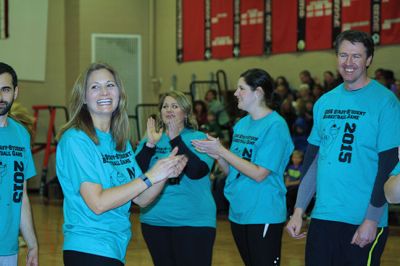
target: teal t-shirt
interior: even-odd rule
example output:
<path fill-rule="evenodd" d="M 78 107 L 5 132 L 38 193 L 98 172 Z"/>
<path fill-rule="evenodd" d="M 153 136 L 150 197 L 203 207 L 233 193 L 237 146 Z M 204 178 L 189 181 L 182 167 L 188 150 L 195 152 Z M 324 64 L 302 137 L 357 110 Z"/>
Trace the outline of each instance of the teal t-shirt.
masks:
<path fill-rule="evenodd" d="M 229 167 L 229 172 L 224 191 L 226 197 L 230 203 L 229 215 L 229 219 L 234 222 L 240 224 L 250 224 L 281 223 L 286 220 L 286 201 L 285 199 L 286 189 L 283 175 L 294 147 L 290 135 L 286 122 L 277 112 L 272 113 L 258 120 L 254 120 L 248 115 L 243 118 L 235 125 L 232 143 L 230 149 L 234 154 L 259 166 L 267 169 L 272 172 L 262 181 L 258 182 L 249 177 L 244 175 L 232 166 Z"/>
<path fill-rule="evenodd" d="M 129 218 L 130 201 L 119 207 L 105 212 L 99 215 L 94 213 L 86 204 L 80 193 L 80 187 L 83 182 L 89 182 L 103 185 L 103 189 L 107 189 L 127 183 L 142 174 L 140 169 L 136 162 L 132 148 L 128 141 L 125 151 L 121 152 L 116 151 L 115 144 L 110 133 L 106 133 L 96 130 L 100 145 L 95 144 L 84 132 L 69 128 L 62 136 L 57 148 L 56 159 L 56 171 L 64 193 L 64 223 L 63 227 L 64 235 L 64 250 L 73 250 L 118 259 L 124 263 L 127 246 L 131 237 L 131 224 Z"/>
<path fill-rule="evenodd" d="M 183 175 L 178 185 L 171 185 L 167 183 L 157 199 L 152 202 L 149 206 L 141 209 L 140 222 L 155 226 L 172 226 L 216 227 L 216 206 L 211 191 L 210 172 L 203 177 L 195 180 Z M 198 157 L 207 164 L 209 169 L 212 169 L 214 159 L 205 154 L 197 152 L 191 144 L 191 140 L 196 139 L 205 139 L 206 135 L 202 132 L 196 131 L 189 129 L 185 129 L 181 132 L 180 136 L 187 147 Z M 157 160 L 167 157 L 171 151 L 170 139 L 164 132 L 156 147 L 156 151 L 150 162 L 150 167 L 154 165 Z M 137 154 L 141 150 L 147 141 L 147 139 L 143 139 L 136 150 Z"/>
<path fill-rule="evenodd" d="M 322 96 L 314 106 L 314 125 L 308 141 L 312 144 L 320 147 L 319 151 L 316 188 L 316 203 L 311 217 L 319 219 L 337 221 L 357 225 L 363 222 L 369 205 L 378 167 L 378 153 L 400 146 L 400 104 L 394 94 L 374 80 L 371 80 L 367 86 L 355 91 L 347 91 L 342 84 L 335 89 Z M 380 221 L 379 226 L 387 226 L 387 209 Z"/>
<path fill-rule="evenodd" d="M 20 124 L 11 118 L 7 118 L 7 126 L 0 128 L 0 218 L 0 256 L 8 256 L 17 254 L 19 246 L 18 241 L 19 228 L 20 224 L 23 189 L 24 181 L 36 175 L 36 172 L 32 156 L 30 145 L 30 136 L 27 130 Z"/>

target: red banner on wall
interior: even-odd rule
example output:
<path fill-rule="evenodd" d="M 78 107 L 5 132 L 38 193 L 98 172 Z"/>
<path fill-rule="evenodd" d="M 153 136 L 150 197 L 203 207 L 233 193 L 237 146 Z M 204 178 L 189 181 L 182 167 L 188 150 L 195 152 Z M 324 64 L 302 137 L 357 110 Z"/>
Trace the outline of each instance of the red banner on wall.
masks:
<path fill-rule="evenodd" d="M 233 49 L 233 0 L 211 0 L 211 42 L 212 58 L 219 59 L 229 58 L 232 57 Z"/>
<path fill-rule="evenodd" d="M 248 0 L 244 1 L 240 1 L 240 51 L 239 56 L 243 56 L 262 55 L 264 50 L 264 0 Z"/>
<path fill-rule="evenodd" d="M 353 0 L 349 1 L 342 1 L 342 31 L 348 30 L 350 29 L 354 30 L 358 30 L 369 33 L 371 32 L 371 23 L 370 25 L 371 18 L 371 1 L 359 0 Z"/>
<path fill-rule="evenodd" d="M 205 27 L 204 18 L 205 6 L 204 1 L 180 0 L 182 3 L 182 38 L 183 52 L 182 61 L 190 61 L 203 60 L 205 57 Z"/>
<path fill-rule="evenodd" d="M 292 52 L 296 51 L 297 41 L 297 0 L 288 0 L 284 1 L 280 0 L 273 0 L 272 5 L 272 53 L 277 53 Z"/>
<path fill-rule="evenodd" d="M 363 31 L 371 34 L 376 45 L 383 44 L 400 44 L 400 0 L 249 0 L 177 0 L 177 62 L 213 59 L 223 59 L 232 57 L 255 56 L 278 53 L 331 49 L 336 36 L 341 32 L 350 29 Z"/>
<path fill-rule="evenodd" d="M 332 46 L 332 0 L 319 1 L 311 0 L 306 0 L 306 19 L 305 46 L 304 50 L 313 50 L 330 49 Z"/>
<path fill-rule="evenodd" d="M 400 43 L 400 0 L 385 0 L 387 1 L 382 1 L 381 6 L 381 27 L 380 44 L 396 44 Z"/>

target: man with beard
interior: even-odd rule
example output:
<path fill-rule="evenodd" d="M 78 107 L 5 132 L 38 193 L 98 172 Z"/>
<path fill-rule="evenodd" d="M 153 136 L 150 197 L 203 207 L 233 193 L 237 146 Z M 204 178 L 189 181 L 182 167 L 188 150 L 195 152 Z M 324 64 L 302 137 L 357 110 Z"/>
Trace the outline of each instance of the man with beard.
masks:
<path fill-rule="evenodd" d="M 380 260 L 388 235 L 388 208 L 383 188 L 385 183 L 398 161 L 398 153 L 397 148 L 400 144 L 400 103 L 392 92 L 367 76 L 367 68 L 371 65 L 374 54 L 374 44 L 372 38 L 366 33 L 353 30 L 341 32 L 336 41 L 337 68 L 343 79 L 343 83 L 321 97 L 314 106 L 313 116 L 314 124 L 308 140 L 309 144 L 303 166 L 304 177 L 300 185 L 296 203 L 296 208 L 287 226 L 288 233 L 295 238 L 302 238 L 305 233 L 300 233 L 303 213 L 314 193 L 316 193 L 315 206 L 311 215 L 311 220 L 307 235 L 305 261 L 306 266 L 323 265 L 341 266 L 346 265 L 380 265 Z"/>
<path fill-rule="evenodd" d="M 9 116 L 9 112 L 14 101 L 18 96 L 17 76 L 15 70 L 7 64 L 0 62 L 0 217 L 0 265 L 14 266 L 18 266 L 18 235 L 20 230 L 28 246 L 28 252 L 26 260 L 26 265 L 38 265 L 38 246 L 34 229 L 30 204 L 27 192 L 27 182 L 26 180 L 36 175 L 36 171 L 33 161 L 30 145 L 30 135 L 23 125 Z"/>

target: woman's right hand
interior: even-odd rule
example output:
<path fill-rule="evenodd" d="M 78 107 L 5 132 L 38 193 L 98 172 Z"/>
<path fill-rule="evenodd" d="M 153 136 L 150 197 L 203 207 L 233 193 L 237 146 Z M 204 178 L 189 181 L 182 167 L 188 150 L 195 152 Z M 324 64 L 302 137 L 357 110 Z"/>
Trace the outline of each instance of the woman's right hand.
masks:
<path fill-rule="evenodd" d="M 188 158 L 184 155 L 177 155 L 178 147 L 175 147 L 169 156 L 163 159 L 158 160 L 154 166 L 145 173 L 152 183 L 157 183 L 167 178 L 171 178 L 176 177 L 181 173 L 186 165 Z"/>
<path fill-rule="evenodd" d="M 207 135 L 207 139 L 201 140 L 192 140 L 191 142 L 192 144 L 198 152 L 205 153 L 209 155 L 211 157 L 217 160 L 221 159 L 220 158 L 220 153 L 223 148 L 222 144 L 220 142 L 219 138 L 217 138 L 213 137 L 208 134 Z"/>
<path fill-rule="evenodd" d="M 149 117 L 147 121 L 147 143 L 151 146 L 155 146 L 161 138 L 163 130 L 161 129 L 158 130 L 160 131 L 157 131 L 156 126 L 156 121 L 153 117 Z"/>

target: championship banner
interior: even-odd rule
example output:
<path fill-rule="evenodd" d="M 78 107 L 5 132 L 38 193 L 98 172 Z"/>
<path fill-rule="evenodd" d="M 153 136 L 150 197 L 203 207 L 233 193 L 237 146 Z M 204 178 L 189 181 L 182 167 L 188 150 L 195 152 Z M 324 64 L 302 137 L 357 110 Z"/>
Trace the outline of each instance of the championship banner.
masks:
<path fill-rule="evenodd" d="M 211 0 L 211 13 L 211 53 L 212 53 L 211 57 L 214 59 L 223 59 L 233 57 L 233 20 L 234 0 Z"/>
<path fill-rule="evenodd" d="M 306 18 L 305 29 L 306 27 L 305 36 L 305 45 L 304 50 L 308 51 L 315 50 L 329 49 L 332 48 L 332 0 L 306 0 Z"/>
<path fill-rule="evenodd" d="M 298 0 L 288 0 L 284 1 L 280 0 L 273 0 L 272 3 L 272 53 L 281 53 L 292 52 L 296 51 L 297 43 L 297 4 Z M 285 14 L 284 16 L 281 14 Z"/>
<path fill-rule="evenodd" d="M 177 62 L 196 61 L 205 59 L 205 1 L 178 0 L 177 7 Z"/>
<path fill-rule="evenodd" d="M 371 1 L 359 0 L 342 0 L 342 31 L 349 30 L 349 29 L 356 30 L 365 31 L 363 32 L 371 33 Z"/>
<path fill-rule="evenodd" d="M 381 23 L 380 40 L 380 44 L 400 44 L 400 0 L 387 0 L 385 1 L 381 1 Z"/>
<path fill-rule="evenodd" d="M 240 24 L 239 51 L 238 56 L 249 56 L 262 55 L 264 51 L 264 0 L 241 0 L 240 3 Z"/>
<path fill-rule="evenodd" d="M 333 48 L 334 42 L 338 34 L 346 30 L 358 30 L 370 33 L 376 45 L 383 44 L 400 44 L 400 0 L 254 0 L 177 0 L 177 61 L 182 62 L 213 59 L 224 59 L 233 57 L 256 56 L 299 51 L 313 51 Z M 7 0 L 0 0 L 2 8 Z"/>
<path fill-rule="evenodd" d="M 9 37 L 9 33 L 8 16 L 8 0 L 0 0 L 0 39 L 5 39 Z"/>

